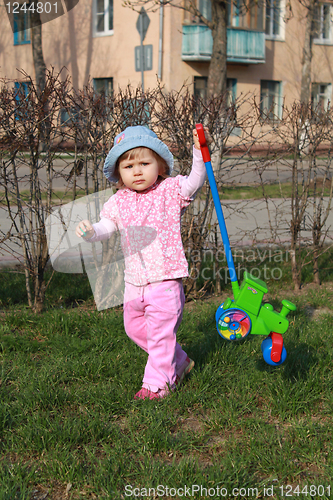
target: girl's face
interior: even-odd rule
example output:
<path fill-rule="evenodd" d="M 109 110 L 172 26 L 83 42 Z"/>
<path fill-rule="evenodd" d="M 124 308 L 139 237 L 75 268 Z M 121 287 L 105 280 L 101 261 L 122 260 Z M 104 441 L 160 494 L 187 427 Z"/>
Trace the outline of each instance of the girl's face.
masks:
<path fill-rule="evenodd" d="M 143 148 L 139 155 L 135 155 L 135 158 L 124 159 L 119 162 L 119 174 L 124 185 L 129 188 L 138 191 L 143 191 L 153 185 L 157 180 L 159 173 L 159 165 L 157 160 L 152 153 L 150 149 L 146 148 Z"/>

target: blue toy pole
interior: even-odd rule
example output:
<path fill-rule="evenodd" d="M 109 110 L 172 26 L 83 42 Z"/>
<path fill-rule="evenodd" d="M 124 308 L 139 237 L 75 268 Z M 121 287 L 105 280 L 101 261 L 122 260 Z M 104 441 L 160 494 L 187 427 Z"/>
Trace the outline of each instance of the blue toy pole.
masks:
<path fill-rule="evenodd" d="M 230 243 L 223 213 L 221 204 L 215 179 L 211 163 L 210 153 L 206 141 L 203 125 L 201 124 L 196 124 L 196 128 L 206 169 L 209 182 L 212 194 L 216 212 L 219 224 L 224 247 L 229 271 L 234 298 L 237 299 L 239 292 L 239 286 L 231 250 Z"/>

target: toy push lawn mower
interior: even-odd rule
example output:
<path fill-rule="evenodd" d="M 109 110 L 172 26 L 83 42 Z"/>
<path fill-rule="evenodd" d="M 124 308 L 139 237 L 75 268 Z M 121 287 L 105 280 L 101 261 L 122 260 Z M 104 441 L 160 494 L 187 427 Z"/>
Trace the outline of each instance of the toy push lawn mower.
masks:
<path fill-rule="evenodd" d="M 286 317 L 289 311 L 296 311 L 296 306 L 288 300 L 282 300 L 282 309 L 280 313 L 276 312 L 271 304 L 262 304 L 262 299 L 267 290 L 266 284 L 261 280 L 252 276 L 249 272 L 244 272 L 244 277 L 240 287 L 238 283 L 225 222 L 208 149 L 202 124 L 197 124 L 196 127 L 215 207 L 220 228 L 228 266 L 234 299 L 227 298 L 218 308 L 215 316 L 218 333 L 222 338 L 232 341 L 243 339 L 250 333 L 256 335 L 269 335 L 263 341 L 261 347 L 265 362 L 273 366 L 278 366 L 284 362 L 287 355 L 282 336 L 287 330 L 289 323 Z"/>

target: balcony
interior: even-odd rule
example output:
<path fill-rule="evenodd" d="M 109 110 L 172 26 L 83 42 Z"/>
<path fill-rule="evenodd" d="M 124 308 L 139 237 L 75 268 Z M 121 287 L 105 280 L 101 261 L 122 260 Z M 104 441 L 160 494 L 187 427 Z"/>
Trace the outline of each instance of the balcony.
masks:
<path fill-rule="evenodd" d="M 252 64 L 265 63 L 265 33 L 263 32 L 232 28 L 227 28 L 227 63 Z M 213 41 L 212 37 L 211 30 L 205 26 L 201 25 L 183 25 L 182 48 L 182 60 L 187 61 L 210 61 L 211 57 Z"/>

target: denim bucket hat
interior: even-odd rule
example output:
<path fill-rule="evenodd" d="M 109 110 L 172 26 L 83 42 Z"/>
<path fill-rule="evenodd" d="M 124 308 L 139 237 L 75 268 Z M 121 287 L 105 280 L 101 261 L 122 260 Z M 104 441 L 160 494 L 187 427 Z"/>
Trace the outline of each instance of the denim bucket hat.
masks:
<path fill-rule="evenodd" d="M 145 147 L 150 149 L 157 153 L 160 157 L 164 159 L 169 167 L 169 175 L 172 172 L 174 163 L 173 156 L 168 147 L 160 140 L 158 138 L 156 134 L 145 126 L 133 126 L 127 128 L 116 136 L 114 140 L 114 145 L 107 156 L 104 164 L 103 173 L 110 182 L 117 182 L 118 178 L 114 177 L 114 173 L 117 160 L 121 155 L 130 150 L 139 147 Z"/>

